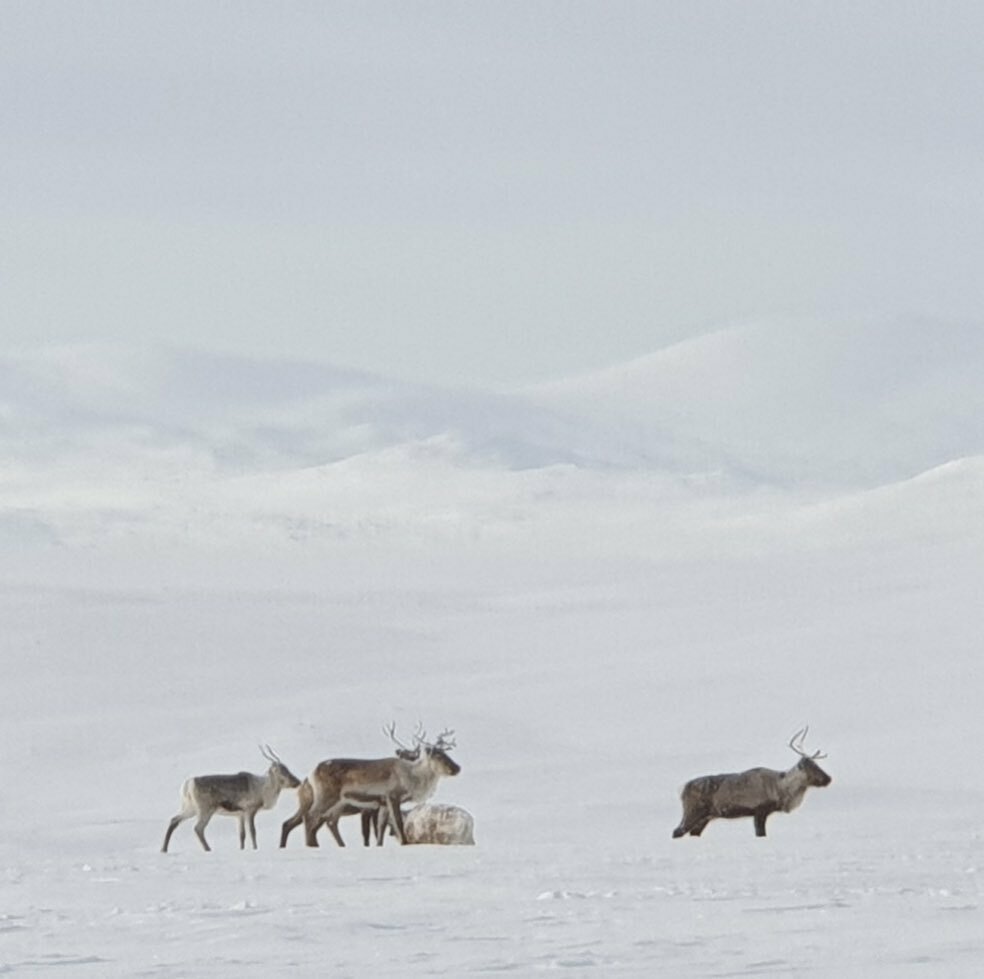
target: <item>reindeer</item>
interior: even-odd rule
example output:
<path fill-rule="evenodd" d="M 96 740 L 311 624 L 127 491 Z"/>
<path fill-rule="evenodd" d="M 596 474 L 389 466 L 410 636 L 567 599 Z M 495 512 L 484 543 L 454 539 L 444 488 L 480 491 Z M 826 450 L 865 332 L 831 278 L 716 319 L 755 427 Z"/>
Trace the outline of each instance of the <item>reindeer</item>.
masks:
<path fill-rule="evenodd" d="M 420 726 L 414 736 L 416 748 L 410 749 L 395 737 L 395 724 L 391 724 L 385 731 L 398 747 L 397 757 L 372 760 L 346 759 L 331 759 L 321 762 L 302 784 L 298 793 L 299 810 L 282 825 L 281 847 L 285 847 L 289 834 L 303 821 L 305 825 L 306 845 L 318 847 L 316 835 L 321 825 L 326 824 L 339 847 L 345 845 L 336 825 L 341 816 L 362 810 L 378 812 L 380 820 L 384 814 L 401 843 L 406 843 L 401 807 L 403 802 L 424 801 L 432 795 L 441 777 L 457 775 L 460 769 L 447 752 L 455 746 L 452 730 L 443 732 L 434 743 L 428 742 Z M 377 825 L 377 840 L 380 844 L 386 827 Z"/>
<path fill-rule="evenodd" d="M 362 837 L 364 846 L 369 847 L 371 838 L 375 838 L 377 846 L 382 846 L 386 835 L 396 835 L 396 831 L 388 816 L 388 807 L 384 802 L 370 808 L 350 806 L 343 810 L 342 815 L 360 815 Z M 419 757 L 421 748 L 418 744 L 414 749 L 399 747 L 395 752 L 396 756 L 410 762 L 416 761 Z"/>
<path fill-rule="evenodd" d="M 204 849 L 211 850 L 203 832 L 214 813 L 236 816 L 239 822 L 240 849 L 245 849 L 245 831 L 248 824 L 253 849 L 257 849 L 255 823 L 255 814 L 261 809 L 269 809 L 275 806 L 281 791 L 285 788 L 296 788 L 301 784 L 269 746 L 261 746 L 261 753 L 271 763 L 266 775 L 256 775 L 248 772 L 192 777 L 185 781 L 181 789 L 181 811 L 169 822 L 161 852 L 167 852 L 169 841 L 174 831 L 180 823 L 194 816 L 199 816 L 194 829 Z"/>
<path fill-rule="evenodd" d="M 355 815 L 360 816 L 363 845 L 369 847 L 374 836 L 378 846 L 382 846 L 387 831 L 395 836 L 395 831 L 388 819 L 386 803 L 384 801 L 374 804 L 348 805 L 340 812 L 339 817 Z M 301 783 L 298 792 L 299 810 L 282 826 L 281 847 L 285 847 L 287 838 L 292 830 L 304 820 L 304 814 L 310 810 L 313 800 L 313 793 L 309 778 L 305 778 Z M 397 748 L 395 755 L 407 761 L 415 761 L 419 756 L 420 750 L 419 745 L 416 749 Z M 332 830 L 334 836 L 339 845 L 345 846 L 336 825 Z"/>
<path fill-rule="evenodd" d="M 791 749 L 801 756 L 800 761 L 786 772 L 759 767 L 742 772 L 699 777 L 687 782 L 682 791 L 683 814 L 680 824 L 673 831 L 673 839 L 689 834 L 698 838 L 711 820 L 717 818 L 736 818 L 749 816 L 753 818 L 756 836 L 765 837 L 767 816 L 776 811 L 789 812 L 799 806 L 808 788 L 812 786 L 822 787 L 830 784 L 831 778 L 815 761 L 826 756 L 819 751 L 809 755 L 802 749 L 808 726 L 793 735 L 788 744 Z"/>
<path fill-rule="evenodd" d="M 474 845 L 474 821 L 472 815 L 462 808 L 452 805 L 424 803 L 414 807 L 405 814 L 404 827 L 408 844 L 461 845 Z"/>

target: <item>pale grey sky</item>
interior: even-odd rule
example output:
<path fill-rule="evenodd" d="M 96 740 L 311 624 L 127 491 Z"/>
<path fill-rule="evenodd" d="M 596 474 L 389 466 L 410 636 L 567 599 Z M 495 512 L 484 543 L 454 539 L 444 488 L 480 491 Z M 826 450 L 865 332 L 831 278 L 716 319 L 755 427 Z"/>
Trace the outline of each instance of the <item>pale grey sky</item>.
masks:
<path fill-rule="evenodd" d="M 0 340 L 3 349 L 83 339 L 163 339 L 221 350 L 306 357 L 420 379 L 499 385 L 559 376 L 648 353 L 667 342 L 752 315 L 857 311 L 984 319 L 984 7 L 975 2 L 786 2 L 540 2 L 440 3 L 6 1 L 0 9 Z"/>

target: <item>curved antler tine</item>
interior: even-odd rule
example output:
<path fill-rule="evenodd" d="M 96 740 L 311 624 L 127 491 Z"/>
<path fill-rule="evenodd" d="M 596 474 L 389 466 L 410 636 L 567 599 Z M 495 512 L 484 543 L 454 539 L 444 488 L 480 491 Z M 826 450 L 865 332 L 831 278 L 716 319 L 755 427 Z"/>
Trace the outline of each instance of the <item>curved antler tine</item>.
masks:
<path fill-rule="evenodd" d="M 788 744 L 790 748 L 800 755 L 805 755 L 805 751 L 803 749 L 803 742 L 809 729 L 808 724 L 792 736 Z"/>
<path fill-rule="evenodd" d="M 448 750 L 455 747 L 456 743 L 454 737 L 454 729 L 446 729 L 439 734 L 436 743 L 436 745 L 443 750 Z"/>
<path fill-rule="evenodd" d="M 428 746 L 428 743 L 426 739 L 426 730 L 423 726 L 422 721 L 418 720 L 413 736 L 415 744 L 419 746 Z"/>
<path fill-rule="evenodd" d="M 395 721 L 392 721 L 387 728 L 384 724 L 383 729 L 384 732 L 400 749 L 409 751 L 410 749 L 401 741 L 397 737 L 395 733 Z"/>
<path fill-rule="evenodd" d="M 267 754 L 266 755 L 270 760 L 279 764 L 283 764 L 281 759 L 271 747 L 267 744 L 264 745 Z"/>

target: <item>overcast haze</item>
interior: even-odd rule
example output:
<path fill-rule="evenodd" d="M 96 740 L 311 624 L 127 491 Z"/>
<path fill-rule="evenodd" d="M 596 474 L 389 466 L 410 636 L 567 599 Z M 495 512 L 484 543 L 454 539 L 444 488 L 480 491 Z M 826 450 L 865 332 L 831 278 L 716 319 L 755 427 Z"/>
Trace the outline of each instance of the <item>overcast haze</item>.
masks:
<path fill-rule="evenodd" d="M 298 356 L 419 379 L 502 385 L 546 379 L 623 361 L 744 316 L 831 313 L 920 314 L 974 322 L 984 307 L 981 161 L 984 157 L 984 14 L 976 4 L 836 3 L 154 4 L 4 3 L 0 36 L 2 213 L 0 341 L 9 349 L 79 339 L 168 339 L 223 351 Z"/>
<path fill-rule="evenodd" d="M 486 974 L 620 976 L 976 977 L 984 954 L 984 789 L 967 773 L 967 748 L 984 740 L 980 657 L 984 622 L 983 7 L 940 3 L 492 3 L 0 3 L 0 729 L 6 789 L 0 807 L 0 974 L 26 979 L 247 979 L 285 974 L 390 977 Z M 234 820 L 213 819 L 206 854 L 187 824 L 158 852 L 188 775 L 259 770 L 267 743 L 302 777 L 324 759 L 388 755 L 387 722 L 406 738 L 419 720 L 432 734 L 453 727 L 461 776 L 441 781 L 434 798 L 474 814 L 476 846 L 358 847 L 355 819 L 342 821 L 349 847 L 278 845 L 296 793 L 258 817 L 259 852 L 238 850 Z M 750 819 L 716 820 L 701 838 L 675 839 L 681 785 L 698 774 L 795 765 L 788 738 L 804 724 L 833 781 L 755 838 Z"/>

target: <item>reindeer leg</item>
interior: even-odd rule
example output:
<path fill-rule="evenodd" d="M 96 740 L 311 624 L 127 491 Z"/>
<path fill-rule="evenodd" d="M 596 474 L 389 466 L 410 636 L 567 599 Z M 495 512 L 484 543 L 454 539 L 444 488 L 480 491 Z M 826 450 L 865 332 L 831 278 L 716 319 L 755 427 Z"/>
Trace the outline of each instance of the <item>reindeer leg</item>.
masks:
<path fill-rule="evenodd" d="M 755 835 L 758 837 L 766 837 L 766 821 L 768 817 L 774 810 L 770 807 L 764 807 L 755 811 L 754 816 Z"/>
<path fill-rule="evenodd" d="M 362 835 L 365 848 L 370 845 L 370 839 L 375 823 L 377 823 L 378 810 L 363 809 L 360 814 Z"/>
<path fill-rule="evenodd" d="M 338 829 L 338 822 L 342 815 L 352 811 L 345 800 L 336 798 L 334 803 L 321 810 L 317 820 L 312 823 L 309 817 L 305 824 L 309 841 L 323 824 L 327 826 L 339 847 L 345 847 L 345 843 Z M 317 846 L 316 841 L 313 845 Z"/>
<path fill-rule="evenodd" d="M 698 837 L 704 828 L 710 820 L 710 818 L 703 809 L 696 809 L 691 811 L 685 811 L 680 823 L 674 830 L 672 836 L 674 838 L 679 838 L 687 835 L 688 833 Z"/>
<path fill-rule="evenodd" d="M 400 803 L 403 797 L 395 792 L 387 797 L 387 805 L 389 818 L 392 824 L 395 828 L 397 837 L 402 845 L 406 844 L 406 838 Z"/>
<path fill-rule="evenodd" d="M 702 817 L 692 824 L 689 830 L 690 836 L 699 837 L 712 818 L 708 816 L 706 817 Z"/>
<path fill-rule="evenodd" d="M 319 845 L 316 835 L 323 821 L 320 817 L 313 817 L 310 811 L 303 816 L 303 820 L 305 827 L 305 844 L 309 847 L 317 848 Z"/>
<path fill-rule="evenodd" d="M 304 819 L 304 815 L 302 810 L 298 810 L 295 814 L 286 820 L 282 825 L 282 829 L 280 843 L 280 848 L 285 848 L 289 834 L 302 823 Z"/>
<path fill-rule="evenodd" d="M 246 833 L 245 818 L 245 813 L 241 811 L 237 815 L 240 849 L 245 850 L 245 837 Z"/>
<path fill-rule="evenodd" d="M 251 810 L 247 813 L 248 825 L 252 847 L 255 851 L 257 848 L 255 821 L 256 810 Z"/>
<path fill-rule="evenodd" d="M 338 827 L 338 815 L 324 819 L 323 823 L 327 825 L 338 846 L 344 848 L 346 844 L 340 834 Z"/>
<path fill-rule="evenodd" d="M 194 829 L 203 847 L 207 851 L 211 851 L 204 835 L 204 831 L 210 820 L 212 813 L 202 814 L 196 823 Z"/>
<path fill-rule="evenodd" d="M 163 853 L 167 852 L 170 839 L 174 831 L 180 823 L 191 817 L 192 813 L 180 813 L 171 819 L 166 832 L 161 851 Z"/>

